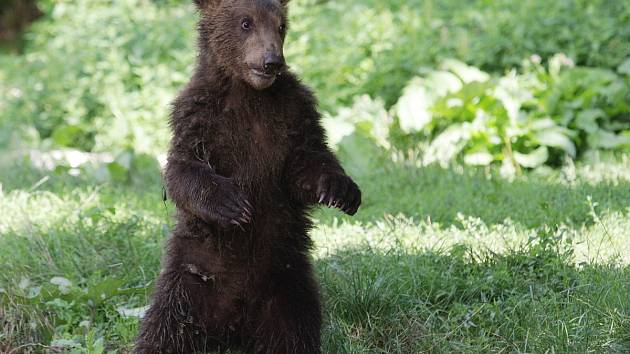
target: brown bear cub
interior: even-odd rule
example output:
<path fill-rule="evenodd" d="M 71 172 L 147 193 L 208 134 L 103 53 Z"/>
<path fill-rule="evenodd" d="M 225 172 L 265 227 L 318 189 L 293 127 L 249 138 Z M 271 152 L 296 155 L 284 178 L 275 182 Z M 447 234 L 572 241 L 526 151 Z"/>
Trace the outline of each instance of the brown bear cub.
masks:
<path fill-rule="evenodd" d="M 165 175 L 166 191 L 177 207 L 177 224 L 169 240 L 163 266 L 150 307 L 143 321 L 135 349 L 135 353 L 197 353 L 232 350 L 241 350 L 247 353 L 320 353 L 320 333 L 321 319 L 319 294 L 309 257 L 311 241 L 307 233 L 312 226 L 307 214 L 316 203 L 338 208 L 351 216 L 356 213 L 361 203 L 361 191 L 345 172 L 327 146 L 313 96 L 285 66 L 283 47 L 287 24 L 287 0 L 195 0 L 200 13 L 198 65 L 192 79 L 175 102 L 171 120 L 173 135 Z"/>

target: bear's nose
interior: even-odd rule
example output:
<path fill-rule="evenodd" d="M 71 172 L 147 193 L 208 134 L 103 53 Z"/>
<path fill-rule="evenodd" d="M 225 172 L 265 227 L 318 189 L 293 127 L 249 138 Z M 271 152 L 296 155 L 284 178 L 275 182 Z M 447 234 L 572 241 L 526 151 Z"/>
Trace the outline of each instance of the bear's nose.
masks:
<path fill-rule="evenodd" d="M 285 61 L 284 56 L 270 53 L 265 55 L 264 60 L 264 71 L 267 73 L 274 73 L 280 70 L 285 65 Z"/>

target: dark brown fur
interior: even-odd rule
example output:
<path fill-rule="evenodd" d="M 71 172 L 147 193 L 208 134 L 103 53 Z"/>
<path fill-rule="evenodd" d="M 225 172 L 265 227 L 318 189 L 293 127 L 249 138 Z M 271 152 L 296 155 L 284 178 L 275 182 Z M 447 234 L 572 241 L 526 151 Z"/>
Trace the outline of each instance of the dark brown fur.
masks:
<path fill-rule="evenodd" d="M 171 123 L 174 132 L 165 173 L 167 191 L 177 208 L 177 224 L 168 243 L 162 272 L 157 282 L 151 305 L 143 321 L 135 349 L 135 353 L 188 353 L 241 349 L 248 353 L 319 353 L 321 320 L 319 295 L 308 254 L 311 244 L 308 234 L 311 225 L 308 215 L 309 208 L 318 203 L 335 206 L 349 214 L 355 214 L 362 199 L 358 187 L 344 172 L 338 161 L 327 147 L 313 95 L 289 72 L 284 70 L 269 84 L 252 77 L 246 64 L 256 57 L 271 51 L 281 57 L 283 37 L 267 33 L 286 19 L 286 3 L 275 0 L 196 0 L 201 12 L 198 67 L 191 81 L 175 102 Z M 256 21 L 268 20 L 260 39 L 253 41 L 237 29 L 242 12 L 252 13 Z M 258 42 L 265 42 L 265 48 L 256 47 Z"/>

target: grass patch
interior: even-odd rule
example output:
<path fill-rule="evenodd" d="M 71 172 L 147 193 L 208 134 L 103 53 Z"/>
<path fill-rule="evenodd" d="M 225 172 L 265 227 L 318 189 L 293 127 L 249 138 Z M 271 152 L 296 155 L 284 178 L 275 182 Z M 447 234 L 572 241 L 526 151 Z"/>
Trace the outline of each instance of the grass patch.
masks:
<path fill-rule="evenodd" d="M 509 182 L 491 171 L 432 167 L 420 169 L 410 162 L 392 163 L 356 177 L 365 191 L 365 206 L 354 220 L 324 209 L 314 214 L 319 226 L 312 233 L 318 247 L 314 256 L 323 291 L 325 316 L 324 353 L 490 352 L 627 352 L 630 348 L 630 288 L 630 234 L 628 166 L 624 156 L 611 161 L 593 162 L 555 172 L 537 171 Z M 78 353 L 129 352 L 139 322 L 126 311 L 144 306 L 158 272 L 162 244 L 169 234 L 172 206 L 161 202 L 161 186 L 156 174 L 135 186 L 96 184 L 88 178 L 38 170 L 23 162 L 5 162 L 0 179 L 4 188 L 0 198 L 0 261 L 3 265 L 0 281 L 1 352 L 21 347 L 24 353 L 58 349 Z"/>

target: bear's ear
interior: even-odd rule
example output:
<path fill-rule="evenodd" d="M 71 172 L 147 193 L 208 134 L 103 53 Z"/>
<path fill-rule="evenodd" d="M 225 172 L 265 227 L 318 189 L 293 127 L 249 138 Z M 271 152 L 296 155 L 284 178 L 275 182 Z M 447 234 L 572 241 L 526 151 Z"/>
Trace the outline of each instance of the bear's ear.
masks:
<path fill-rule="evenodd" d="M 287 6 L 290 1 L 291 0 L 280 0 L 281 5 L 283 6 Z"/>

